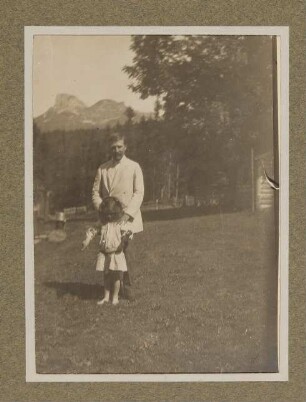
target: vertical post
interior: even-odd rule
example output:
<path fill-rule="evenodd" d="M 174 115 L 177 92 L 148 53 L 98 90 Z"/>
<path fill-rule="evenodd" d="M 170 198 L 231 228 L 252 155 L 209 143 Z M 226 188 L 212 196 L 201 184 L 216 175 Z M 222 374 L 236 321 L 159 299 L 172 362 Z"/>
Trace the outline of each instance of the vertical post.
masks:
<path fill-rule="evenodd" d="M 176 190 L 175 194 L 176 206 L 178 205 L 178 201 L 179 187 L 179 165 L 177 162 L 176 173 Z"/>
<path fill-rule="evenodd" d="M 168 170 L 169 168 L 168 177 L 168 200 L 170 200 L 171 196 L 171 166 L 172 162 L 171 158 L 172 158 L 171 152 L 170 151 L 169 157 L 169 161 Z"/>
<path fill-rule="evenodd" d="M 153 176 L 152 191 L 152 196 L 153 200 L 156 200 L 156 193 L 155 189 L 156 183 L 155 184 L 156 176 L 156 168 L 154 164 L 153 171 Z"/>
<path fill-rule="evenodd" d="M 273 146 L 274 172 L 274 179 L 279 183 L 279 145 L 280 113 L 279 115 L 280 107 L 280 63 L 279 65 L 280 57 L 280 38 L 276 36 L 272 36 L 272 66 L 273 88 Z M 271 258 L 271 263 L 275 264 L 274 268 L 271 272 L 269 279 L 271 278 L 270 284 L 274 282 L 277 293 L 277 298 L 273 299 L 269 304 L 273 312 L 272 314 L 268 310 L 269 317 L 273 317 L 274 312 L 273 308 L 277 303 L 278 313 L 280 310 L 280 274 L 278 260 L 279 262 L 279 191 L 274 191 L 274 214 L 275 238 L 275 250 Z M 279 315 L 270 321 L 272 326 L 267 335 L 269 340 L 277 338 L 277 345 L 271 344 L 271 343 L 267 345 L 268 351 L 272 350 L 271 345 L 274 349 L 274 352 L 278 358 L 278 366 L 280 362 L 280 357 L 278 351 L 280 326 Z M 270 290 L 273 292 L 274 288 Z"/>
<path fill-rule="evenodd" d="M 50 197 L 51 193 L 52 192 L 48 191 L 47 190 L 45 200 L 45 204 L 44 217 L 45 221 L 49 219 L 49 217 L 50 211 L 49 213 L 50 207 Z"/>
<path fill-rule="evenodd" d="M 279 183 L 279 142 L 278 138 L 279 134 L 279 110 L 278 112 L 279 104 L 279 98 L 278 100 L 279 92 L 279 81 L 278 77 L 279 69 L 278 63 L 279 51 L 279 47 L 277 35 L 272 38 L 272 53 L 273 71 L 272 69 L 273 77 L 273 142 L 274 172 L 274 179 Z M 276 238 L 276 245 L 278 249 L 278 244 L 279 206 L 279 191 L 274 192 L 274 206 L 275 216 Z"/>
<path fill-rule="evenodd" d="M 252 190 L 251 195 L 252 193 L 252 211 L 254 214 L 255 210 L 255 194 L 256 196 L 255 189 L 255 180 L 254 163 L 254 149 L 252 146 L 251 151 L 251 186 Z"/>

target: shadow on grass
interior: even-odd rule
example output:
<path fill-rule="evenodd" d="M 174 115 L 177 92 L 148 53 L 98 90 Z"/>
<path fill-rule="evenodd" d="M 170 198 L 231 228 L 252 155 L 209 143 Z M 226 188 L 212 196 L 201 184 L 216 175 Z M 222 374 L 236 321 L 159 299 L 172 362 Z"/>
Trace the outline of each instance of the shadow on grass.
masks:
<path fill-rule="evenodd" d="M 53 281 L 51 282 L 45 282 L 44 285 L 50 288 L 55 289 L 58 297 L 62 297 L 68 294 L 73 296 L 77 296 L 80 300 L 93 300 L 101 298 L 104 291 L 103 286 L 91 284 L 78 283 L 68 282 L 57 282 Z"/>

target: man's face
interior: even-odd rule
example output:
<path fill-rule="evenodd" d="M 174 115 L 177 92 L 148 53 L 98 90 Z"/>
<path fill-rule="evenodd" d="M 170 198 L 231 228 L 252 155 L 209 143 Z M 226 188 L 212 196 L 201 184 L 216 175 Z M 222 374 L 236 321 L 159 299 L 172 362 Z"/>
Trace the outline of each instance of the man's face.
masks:
<path fill-rule="evenodd" d="M 113 142 L 110 146 L 111 153 L 113 160 L 120 161 L 121 159 L 124 155 L 126 150 L 126 146 L 124 142 L 124 140 L 120 140 Z"/>

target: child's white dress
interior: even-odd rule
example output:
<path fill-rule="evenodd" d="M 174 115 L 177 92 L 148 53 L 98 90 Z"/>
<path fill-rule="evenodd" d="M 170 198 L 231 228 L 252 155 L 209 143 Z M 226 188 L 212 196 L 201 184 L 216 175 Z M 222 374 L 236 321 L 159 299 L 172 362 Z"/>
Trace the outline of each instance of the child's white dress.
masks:
<path fill-rule="evenodd" d="M 96 271 L 116 271 L 127 272 L 127 265 L 125 256 L 123 251 L 115 252 L 121 244 L 122 236 L 125 232 L 130 231 L 130 224 L 128 223 L 121 225 L 115 222 L 111 222 L 101 226 L 101 233 L 100 240 L 99 244 L 100 250 L 97 257 L 96 266 Z M 89 228 L 86 233 L 86 240 L 90 241 L 98 232 L 97 228 Z"/>

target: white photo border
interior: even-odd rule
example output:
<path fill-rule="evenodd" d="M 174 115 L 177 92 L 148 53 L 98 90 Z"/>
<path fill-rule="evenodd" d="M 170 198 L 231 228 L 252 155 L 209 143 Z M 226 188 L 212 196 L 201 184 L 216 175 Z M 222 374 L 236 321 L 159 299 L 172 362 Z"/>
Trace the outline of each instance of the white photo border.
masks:
<path fill-rule="evenodd" d="M 58 26 L 24 26 L 25 51 L 24 55 L 25 71 L 24 81 L 25 89 L 24 107 L 25 113 L 25 211 L 25 294 L 26 350 L 26 382 L 32 382 L 235 382 L 288 381 L 288 286 L 289 262 L 288 258 L 289 238 L 289 26 L 128 26 L 80 27 Z M 275 373 L 243 373 L 191 374 L 40 374 L 36 373 L 35 354 L 35 332 L 34 243 L 33 214 L 33 123 L 32 82 L 33 39 L 35 35 L 145 35 L 266 35 L 277 36 L 278 94 L 278 118 L 279 128 L 278 132 L 279 176 L 280 185 L 279 192 L 279 250 L 278 273 L 279 282 L 278 287 L 278 364 L 279 371 Z"/>

